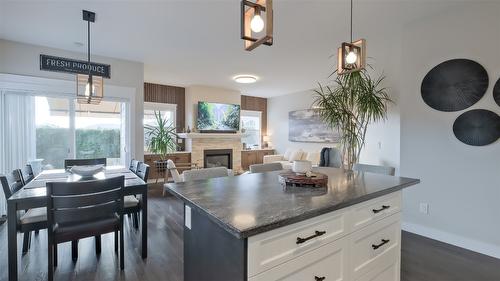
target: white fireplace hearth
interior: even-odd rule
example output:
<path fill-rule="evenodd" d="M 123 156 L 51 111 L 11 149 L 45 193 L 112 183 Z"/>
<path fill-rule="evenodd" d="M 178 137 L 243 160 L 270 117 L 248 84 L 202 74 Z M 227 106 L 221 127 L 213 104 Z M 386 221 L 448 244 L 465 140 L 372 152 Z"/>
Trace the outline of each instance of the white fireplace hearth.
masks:
<path fill-rule="evenodd" d="M 241 171 L 241 154 L 242 148 L 241 137 L 241 133 L 226 133 L 228 134 L 220 133 L 180 133 L 178 136 L 186 140 L 186 151 L 191 153 L 191 162 L 196 164 L 200 167 L 204 167 L 204 155 L 206 150 L 232 150 L 232 169 L 236 171 Z"/>

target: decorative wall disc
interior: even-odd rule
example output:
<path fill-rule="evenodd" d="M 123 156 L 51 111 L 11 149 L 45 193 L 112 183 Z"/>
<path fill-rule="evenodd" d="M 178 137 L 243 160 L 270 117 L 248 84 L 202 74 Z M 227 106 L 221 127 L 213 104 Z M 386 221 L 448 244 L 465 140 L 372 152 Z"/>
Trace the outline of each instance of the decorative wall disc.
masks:
<path fill-rule="evenodd" d="M 488 87 L 489 81 L 488 75 L 485 69 L 478 63 L 474 61 L 466 59 L 454 59 L 443 62 L 432 69 L 424 78 L 421 85 L 421 91 L 422 97 L 425 103 L 436 110 L 448 112 L 463 110 L 471 106 L 480 100 L 484 95 Z"/>
<path fill-rule="evenodd" d="M 482 109 L 476 109 L 474 110 L 468 111 L 460 115 L 455 121 L 453 127 L 453 131 L 458 140 L 466 144 L 474 146 L 483 146 L 496 142 L 500 136 L 500 116 L 491 111 Z"/>
<path fill-rule="evenodd" d="M 495 102 L 500 106 L 500 78 L 496 83 L 493 90 L 493 94 Z"/>

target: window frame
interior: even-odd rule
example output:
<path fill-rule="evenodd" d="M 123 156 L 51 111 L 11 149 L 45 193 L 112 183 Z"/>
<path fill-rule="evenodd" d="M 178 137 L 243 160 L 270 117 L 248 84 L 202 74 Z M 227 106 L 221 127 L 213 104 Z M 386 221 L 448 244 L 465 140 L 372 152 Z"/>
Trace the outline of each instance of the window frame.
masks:
<path fill-rule="evenodd" d="M 251 117 L 257 117 L 259 120 L 259 126 L 258 135 L 259 133 L 258 142 L 258 147 L 261 148 L 263 144 L 262 137 L 262 111 L 245 110 L 241 110 L 240 113 L 240 118 L 241 120 L 244 116 Z M 241 127 L 243 128 L 243 123 Z M 243 122 L 241 121 L 240 121 L 241 123 Z"/>

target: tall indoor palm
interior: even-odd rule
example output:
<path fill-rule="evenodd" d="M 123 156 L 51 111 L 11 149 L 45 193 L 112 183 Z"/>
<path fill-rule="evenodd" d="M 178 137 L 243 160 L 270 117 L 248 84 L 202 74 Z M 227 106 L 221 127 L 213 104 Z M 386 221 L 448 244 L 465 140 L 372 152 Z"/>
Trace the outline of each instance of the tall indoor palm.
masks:
<path fill-rule="evenodd" d="M 322 119 L 333 129 L 339 130 L 341 134 L 341 144 L 344 160 L 344 167 L 351 170 L 354 164 L 358 162 L 361 151 L 364 146 L 367 129 L 370 123 L 386 119 L 388 102 L 392 102 L 386 90 L 381 84 L 385 77 L 383 75 L 375 79 L 370 76 L 367 70 L 361 70 L 361 71 L 337 75 L 331 86 L 321 86 L 315 92 L 314 108 L 317 108 Z"/>
<path fill-rule="evenodd" d="M 156 124 L 152 125 L 144 125 L 145 133 L 148 140 L 148 150 L 153 153 L 158 154 L 161 160 L 165 161 L 168 153 L 176 151 L 178 146 L 176 141 L 178 137 L 176 133 L 176 129 L 173 125 L 173 123 L 162 117 L 161 112 L 154 111 L 155 118 Z"/>

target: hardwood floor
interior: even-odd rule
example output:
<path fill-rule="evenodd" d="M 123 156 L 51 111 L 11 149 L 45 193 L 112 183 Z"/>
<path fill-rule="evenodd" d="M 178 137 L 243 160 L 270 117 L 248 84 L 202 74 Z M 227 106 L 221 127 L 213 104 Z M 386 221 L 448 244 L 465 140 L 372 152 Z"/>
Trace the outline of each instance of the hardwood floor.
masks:
<path fill-rule="evenodd" d="M 86 281 L 95 280 L 109 281 L 114 280 L 183 281 L 183 252 L 182 241 L 183 207 L 181 202 L 172 197 L 162 197 L 161 185 L 152 185 L 150 189 L 149 206 L 149 256 L 145 261 L 140 258 L 139 248 L 140 236 L 131 226 L 131 221 L 126 221 L 127 229 L 125 233 L 125 270 L 121 273 L 118 261 L 113 249 L 113 235 L 105 235 L 102 240 L 102 254 L 97 258 L 95 254 L 93 239 L 81 240 L 79 248 L 79 260 L 74 264 L 71 259 L 70 244 L 64 244 L 59 246 L 59 264 L 55 272 L 55 280 L 63 281 L 70 280 Z M 491 258 L 409 233 L 403 233 L 402 254 L 402 281 L 500 281 L 500 260 Z M 20 281 L 38 281 L 46 280 L 47 264 L 46 259 L 46 231 L 41 231 L 39 235 L 32 238 L 32 247 L 28 254 L 19 259 Z M 5 254 L 7 250 L 7 227 L 4 223 L 0 228 L 0 281 L 7 281 L 7 259 Z"/>

